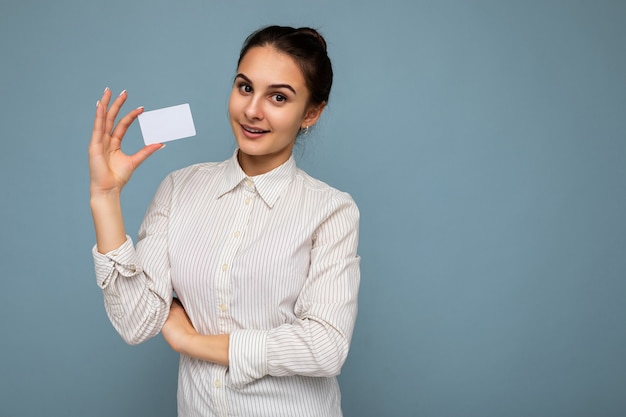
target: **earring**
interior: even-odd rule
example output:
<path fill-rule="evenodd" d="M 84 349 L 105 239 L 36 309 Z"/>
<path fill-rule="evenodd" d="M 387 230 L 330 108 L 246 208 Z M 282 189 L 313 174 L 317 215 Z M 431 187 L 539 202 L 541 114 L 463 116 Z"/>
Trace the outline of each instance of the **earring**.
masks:
<path fill-rule="evenodd" d="M 307 124 L 306 126 L 303 133 L 305 136 L 309 134 L 309 127 Z"/>

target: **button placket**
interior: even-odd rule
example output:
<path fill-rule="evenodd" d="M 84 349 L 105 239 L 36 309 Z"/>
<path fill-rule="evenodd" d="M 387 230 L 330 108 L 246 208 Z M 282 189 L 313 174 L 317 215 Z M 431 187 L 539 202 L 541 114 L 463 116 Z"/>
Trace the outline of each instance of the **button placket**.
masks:
<path fill-rule="evenodd" d="M 242 242 L 241 238 L 244 233 L 253 209 L 256 192 L 252 180 L 249 179 L 244 181 L 243 185 L 239 190 L 240 196 L 243 200 L 243 204 L 236 211 L 230 238 L 225 239 L 223 247 L 220 256 L 219 271 L 217 275 L 215 292 L 216 296 L 215 300 L 218 318 L 218 327 L 221 332 L 228 333 L 232 331 L 232 322 L 230 314 L 230 286 L 232 266 L 233 262 Z"/>
<path fill-rule="evenodd" d="M 216 409 L 217 415 L 225 417 L 229 415 L 228 410 L 229 409 L 228 404 L 227 392 L 223 388 L 226 383 L 226 374 L 224 370 L 217 370 L 208 378 L 212 378 L 212 382 L 213 388 L 212 396 L 215 402 Z"/>

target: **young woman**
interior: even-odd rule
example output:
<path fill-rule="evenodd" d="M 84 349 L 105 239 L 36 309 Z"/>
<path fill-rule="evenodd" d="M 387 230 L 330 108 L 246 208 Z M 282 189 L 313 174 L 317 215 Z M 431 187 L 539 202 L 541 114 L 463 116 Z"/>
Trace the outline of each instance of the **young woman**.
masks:
<path fill-rule="evenodd" d="M 180 357 L 178 400 L 178 416 L 341 416 L 340 395 L 336 378 L 346 358 L 356 316 L 359 280 L 358 233 L 359 211 L 350 196 L 314 179 L 296 167 L 292 153 L 296 138 L 316 124 L 328 100 L 332 81 L 332 69 L 323 37 L 313 29 L 271 26 L 250 34 L 242 49 L 228 106 L 230 122 L 239 149 L 225 162 L 197 164 L 172 173 L 160 185 L 141 226 L 136 247 L 125 232 L 119 194 L 139 164 L 163 145 L 149 145 L 130 157 L 119 150 L 124 134 L 143 109 L 134 109 L 114 124 L 127 95 L 124 91 L 111 102 L 111 92 L 107 88 L 97 106 L 93 133 L 89 149 L 91 205 L 97 240 L 93 252 L 98 285 L 103 289 L 106 310 L 113 325 L 127 343 L 138 344 L 160 332 Z"/>

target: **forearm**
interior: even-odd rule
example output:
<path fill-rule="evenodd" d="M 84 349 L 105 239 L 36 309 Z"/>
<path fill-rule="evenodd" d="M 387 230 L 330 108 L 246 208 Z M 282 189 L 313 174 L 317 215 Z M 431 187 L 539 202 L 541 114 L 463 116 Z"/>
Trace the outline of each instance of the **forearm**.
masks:
<path fill-rule="evenodd" d="M 124 225 L 119 192 L 110 192 L 108 193 L 92 193 L 90 203 L 93 219 L 96 237 L 96 243 L 98 252 L 105 254 L 121 246 L 126 241 L 126 233 Z"/>
<path fill-rule="evenodd" d="M 350 336 L 321 319 L 311 317 L 306 319 L 300 320 L 290 325 L 286 325 L 270 330 L 267 337 L 267 372 L 273 376 L 280 376 L 301 375 L 315 377 L 326 377 L 338 375 L 347 357 L 350 343 Z"/>
<path fill-rule="evenodd" d="M 194 327 L 182 304 L 178 299 L 174 299 L 171 305 L 168 317 L 162 329 L 163 336 L 172 349 L 175 351 L 193 358 L 227 366 L 229 365 L 229 351 L 230 335 L 226 334 L 212 335 L 203 335 L 198 333 Z"/>
<path fill-rule="evenodd" d="M 324 322 L 311 319 L 302 319 L 290 324 L 286 324 L 270 330 L 262 330 L 244 329 L 233 332 L 230 338 L 230 373 L 233 386 L 241 387 L 256 380 L 269 375 L 277 377 L 297 375 L 313 377 L 330 377 L 338 374 L 347 356 L 350 340 L 349 336 Z"/>
<path fill-rule="evenodd" d="M 185 344 L 178 349 L 174 349 L 178 351 L 178 352 L 194 358 L 222 365 L 227 366 L 229 365 L 229 358 L 228 353 L 230 336 L 226 334 L 216 335 L 205 335 L 195 334 L 189 336 Z"/>

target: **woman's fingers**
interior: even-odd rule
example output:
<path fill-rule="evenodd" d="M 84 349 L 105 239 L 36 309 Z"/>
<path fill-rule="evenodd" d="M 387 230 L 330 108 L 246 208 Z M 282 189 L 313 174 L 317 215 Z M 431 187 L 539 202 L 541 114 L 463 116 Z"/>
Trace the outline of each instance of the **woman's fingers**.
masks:
<path fill-rule="evenodd" d="M 94 120 L 94 125 L 92 133 L 91 141 L 90 145 L 96 145 L 101 143 L 102 135 L 102 130 L 104 123 L 104 113 L 102 104 L 99 100 L 96 105 L 96 112 Z"/>
<path fill-rule="evenodd" d="M 139 107 L 131 111 L 122 118 L 117 124 L 111 133 L 112 138 L 121 142 L 128 129 L 138 116 L 143 112 L 144 108 L 143 107 Z M 112 107 L 118 102 L 119 98 L 118 97 Z M 108 125 L 108 119 L 107 121 L 107 127 Z"/>
<path fill-rule="evenodd" d="M 106 113 L 105 132 L 110 134 L 113 130 L 115 125 L 115 121 L 119 113 L 119 112 L 127 97 L 126 90 L 123 90 L 115 99 Z M 111 92 L 106 90 L 104 95 L 107 99 L 107 104 L 111 97 Z"/>
<path fill-rule="evenodd" d="M 103 132 L 111 132 L 105 130 L 105 122 L 107 115 L 110 99 L 112 94 L 109 88 L 107 87 L 106 87 L 101 98 L 99 103 L 99 107 L 101 107 L 102 111 L 102 123 L 101 128 Z"/>
<path fill-rule="evenodd" d="M 94 127 L 92 137 L 92 142 L 96 139 L 97 141 L 101 140 L 101 134 L 104 133 L 104 129 L 106 113 L 110 96 L 110 91 L 107 86 L 104 91 L 101 99 L 97 101 L 96 106 L 96 112 L 94 120 Z"/>
<path fill-rule="evenodd" d="M 122 106 L 126 100 L 127 96 L 126 90 L 122 91 L 109 108 L 109 104 L 112 96 L 111 90 L 107 87 L 104 91 L 100 101 L 96 103 L 96 113 L 90 148 L 90 152 L 101 153 L 108 153 L 114 151 L 119 150 L 122 140 L 128 129 L 137 118 L 144 111 L 144 107 L 140 107 L 131 111 L 124 116 L 116 125 L 115 120 Z M 133 155 L 128 157 L 132 165 L 133 170 L 155 152 L 165 146 L 161 144 L 153 144 L 144 147 Z"/>
<path fill-rule="evenodd" d="M 104 90 L 103 94 L 100 101 L 101 101 L 105 110 L 105 112 L 108 108 L 110 100 L 112 93 L 111 91 L 107 86 Z"/>
<path fill-rule="evenodd" d="M 133 155 L 131 156 L 131 160 L 133 168 L 135 169 L 142 163 L 151 155 L 157 151 L 165 147 L 165 144 L 152 144 L 144 147 Z"/>
<path fill-rule="evenodd" d="M 126 92 L 124 91 L 111 103 L 111 91 L 107 88 L 104 92 L 101 99 L 96 105 L 96 113 L 93 130 L 88 152 L 92 194 L 104 191 L 121 190 L 128 181 L 135 169 L 151 155 L 165 145 L 158 144 L 145 146 L 133 155 L 126 155 L 121 150 L 121 142 L 128 129 L 135 120 L 143 111 L 143 106 L 129 112 L 116 124 L 116 119 L 120 110 L 126 99 Z"/>

